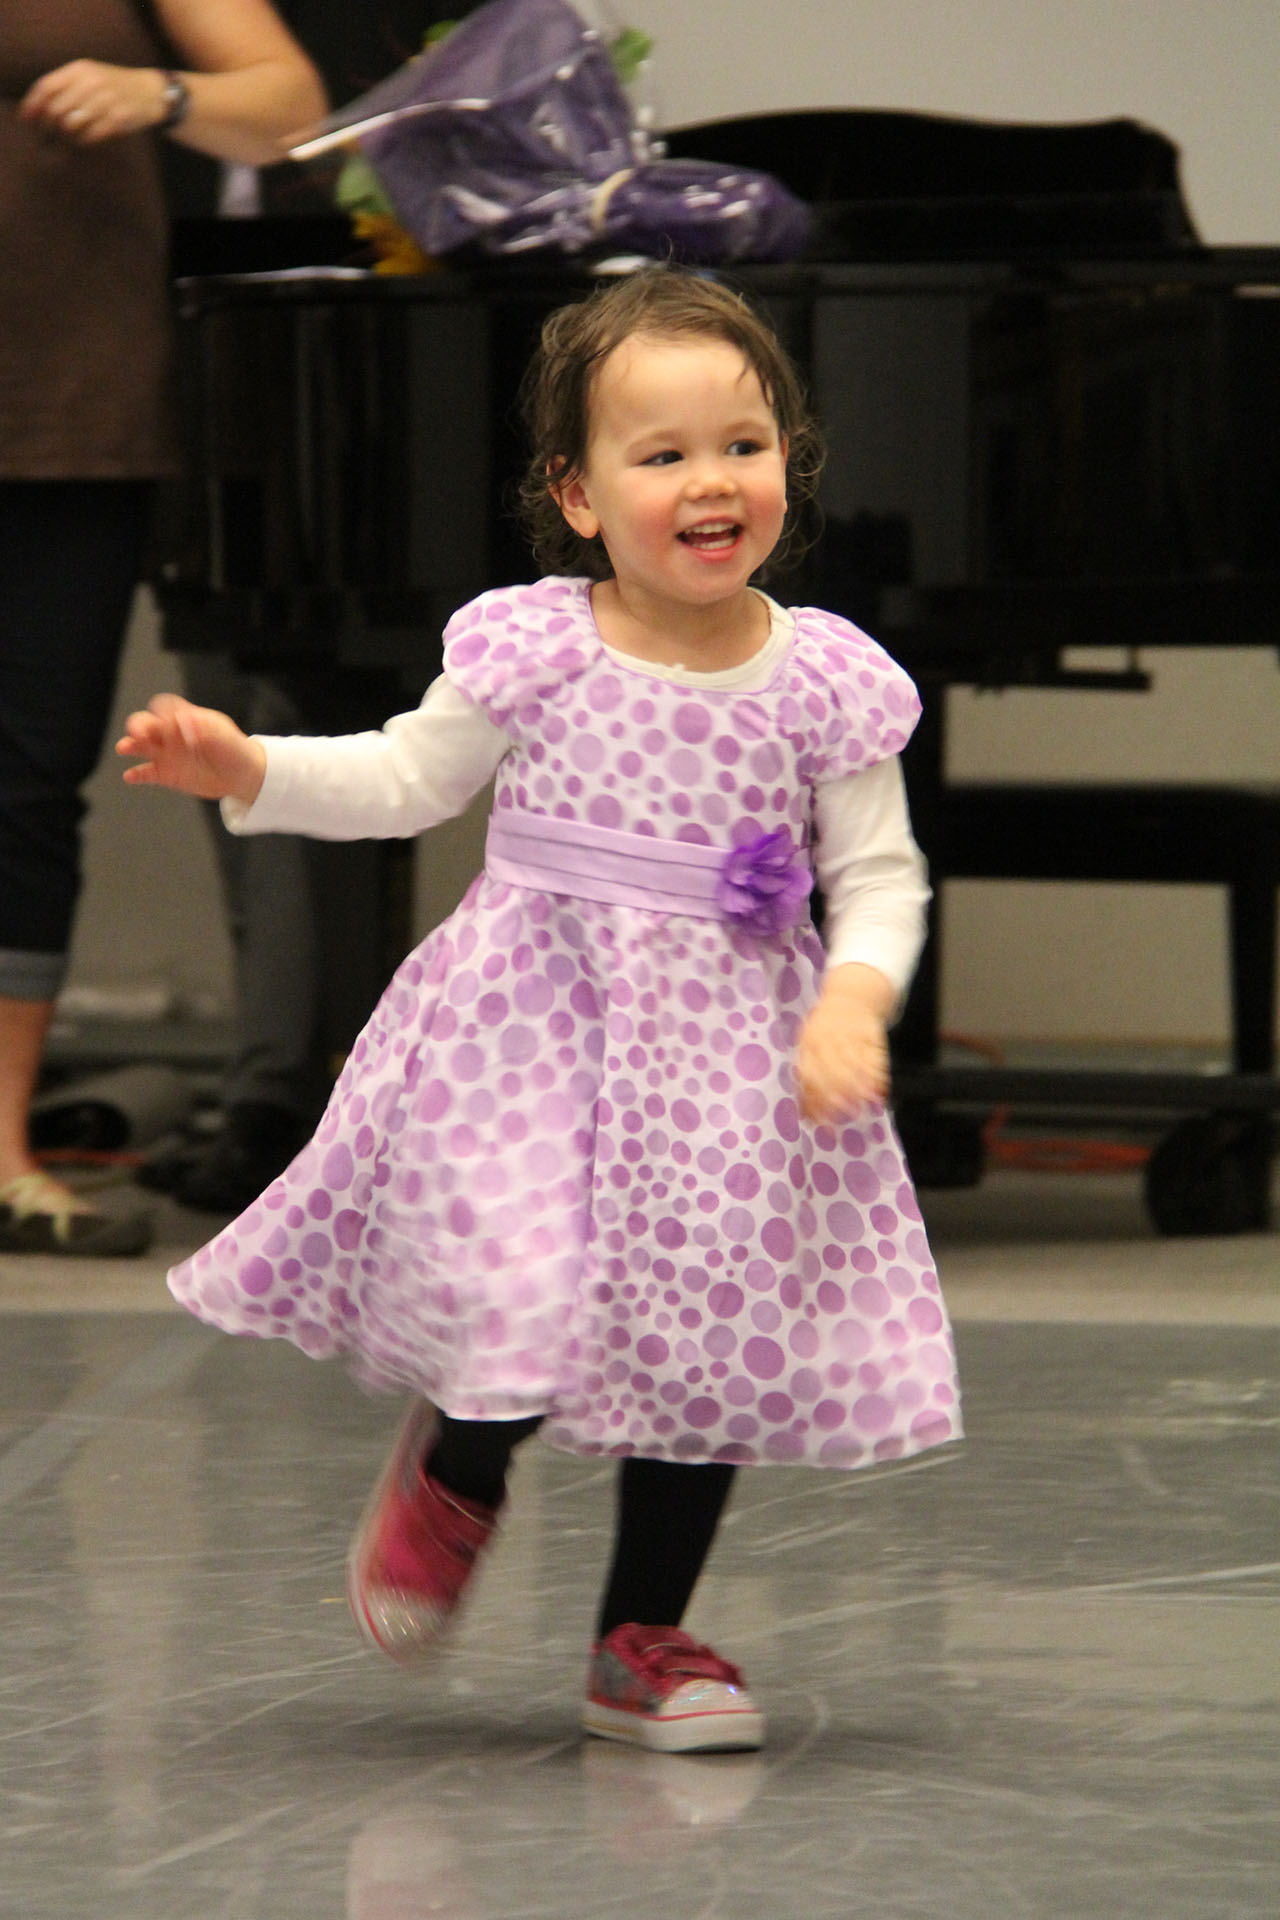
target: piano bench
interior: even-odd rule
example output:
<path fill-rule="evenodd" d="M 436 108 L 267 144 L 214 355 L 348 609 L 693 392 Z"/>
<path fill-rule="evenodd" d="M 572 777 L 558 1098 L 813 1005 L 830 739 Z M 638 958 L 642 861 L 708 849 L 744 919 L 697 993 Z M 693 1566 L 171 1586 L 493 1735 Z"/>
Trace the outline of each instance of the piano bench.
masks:
<path fill-rule="evenodd" d="M 1229 898 L 1229 959 L 1234 1071 L 1271 1074 L 1275 1066 L 1277 959 L 1277 890 L 1280 885 L 1280 786 L 1143 784 L 1087 785 L 955 782 L 943 787 L 935 833 L 927 850 L 934 879 L 958 878 L 1207 883 L 1226 888 Z"/>

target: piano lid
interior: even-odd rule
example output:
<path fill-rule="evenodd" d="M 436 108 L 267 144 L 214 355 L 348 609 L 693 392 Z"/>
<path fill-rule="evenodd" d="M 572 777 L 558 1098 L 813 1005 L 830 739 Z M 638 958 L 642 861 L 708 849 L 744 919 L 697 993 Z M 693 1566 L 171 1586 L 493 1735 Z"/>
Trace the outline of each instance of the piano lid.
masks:
<path fill-rule="evenodd" d="M 802 110 L 723 119 L 672 129 L 664 137 L 670 155 L 734 163 L 769 173 L 816 210 L 806 258 L 822 260 L 967 260 L 1051 255 L 1092 257 L 1172 255 L 1200 248 L 1181 190 L 1178 147 L 1163 134 L 1129 119 L 1059 124 L 1002 123 L 906 111 Z"/>

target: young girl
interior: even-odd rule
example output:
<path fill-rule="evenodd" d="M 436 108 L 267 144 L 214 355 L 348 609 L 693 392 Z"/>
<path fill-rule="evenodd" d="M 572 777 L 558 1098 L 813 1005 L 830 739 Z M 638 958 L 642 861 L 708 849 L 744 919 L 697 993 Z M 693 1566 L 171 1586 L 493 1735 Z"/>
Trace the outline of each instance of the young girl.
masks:
<path fill-rule="evenodd" d="M 226 1331 L 288 1337 L 313 1357 L 346 1353 L 367 1383 L 412 1388 L 415 1398 L 352 1545 L 347 1579 L 354 1618 L 375 1647 L 408 1662 L 437 1642 L 496 1526 L 513 1448 L 537 1428 L 558 1449 L 621 1458 L 617 1530 L 582 1717 L 588 1731 L 668 1751 L 759 1746 L 764 1722 L 736 1667 L 679 1630 L 738 1464 L 876 1465 L 960 1437 L 952 1341 L 908 1172 L 887 1114 L 887 1026 L 917 957 L 927 888 L 907 820 L 898 756 L 919 711 L 911 681 L 868 637 L 831 613 L 780 608 L 753 585 L 817 470 L 816 438 L 779 342 L 741 298 L 700 277 L 659 267 L 608 285 L 549 319 L 525 395 L 534 448 L 524 499 L 545 579 L 481 596 L 448 623 L 443 672 L 418 708 L 377 732 L 331 740 L 246 738 L 226 717 L 164 694 L 126 724 L 127 778 L 220 798 L 231 830 L 408 836 L 454 814 L 497 771 L 484 870 L 457 911 L 404 962 L 353 1051 L 314 1140 L 254 1205 L 169 1277 L 177 1299 Z M 815 874 L 826 900 L 826 954 L 808 913 Z"/>

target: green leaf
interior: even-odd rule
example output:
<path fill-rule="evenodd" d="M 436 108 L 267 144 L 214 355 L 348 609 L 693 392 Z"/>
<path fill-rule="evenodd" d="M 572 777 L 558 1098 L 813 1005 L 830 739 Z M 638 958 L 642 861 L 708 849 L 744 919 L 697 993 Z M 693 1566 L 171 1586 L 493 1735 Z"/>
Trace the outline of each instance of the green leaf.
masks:
<path fill-rule="evenodd" d="M 626 27 L 621 30 L 610 45 L 610 55 L 614 70 L 621 84 L 628 85 L 635 80 L 644 64 L 652 55 L 654 44 L 652 38 L 636 27 Z"/>
<path fill-rule="evenodd" d="M 373 166 L 361 152 L 352 152 L 346 156 L 337 177 L 333 194 L 337 205 L 349 215 L 360 213 L 394 216 L 394 209 Z"/>

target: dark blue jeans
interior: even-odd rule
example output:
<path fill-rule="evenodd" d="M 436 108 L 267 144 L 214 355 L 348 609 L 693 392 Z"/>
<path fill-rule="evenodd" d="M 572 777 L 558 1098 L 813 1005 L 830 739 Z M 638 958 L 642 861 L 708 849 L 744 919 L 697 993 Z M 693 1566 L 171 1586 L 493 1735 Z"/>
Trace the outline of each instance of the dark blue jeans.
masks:
<path fill-rule="evenodd" d="M 80 881 L 80 832 L 85 806 L 80 790 L 101 753 L 134 589 L 140 574 L 153 490 L 150 480 L 0 480 L 0 996 L 52 1000 L 62 984 Z"/>

